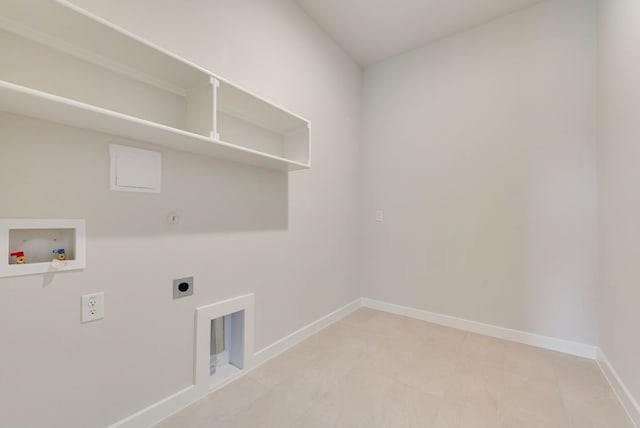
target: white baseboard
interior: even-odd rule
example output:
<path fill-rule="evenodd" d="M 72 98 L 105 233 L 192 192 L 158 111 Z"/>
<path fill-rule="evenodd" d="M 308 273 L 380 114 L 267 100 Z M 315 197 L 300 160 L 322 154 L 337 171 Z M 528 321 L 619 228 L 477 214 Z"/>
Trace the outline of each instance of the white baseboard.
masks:
<path fill-rule="evenodd" d="M 145 408 L 113 424 L 109 428 L 144 428 L 152 426 L 169 417 L 224 385 L 222 384 L 209 391 L 203 392 L 202 388 L 198 388 L 194 385 L 188 387 Z M 360 298 L 309 324 L 255 353 L 251 366 L 224 382 L 226 384 L 246 374 L 260 365 L 282 353 L 316 333 L 353 312 L 362 306 L 362 300 Z"/>
<path fill-rule="evenodd" d="M 629 417 L 633 422 L 636 428 L 640 428 L 640 406 L 631 393 L 622 381 L 620 377 L 604 353 L 602 349 L 598 348 L 597 353 L 597 362 L 601 370 L 614 391 Z"/>
<path fill-rule="evenodd" d="M 254 359 L 255 367 L 273 358 L 337 321 L 347 316 L 362 306 L 362 299 L 356 299 L 356 300 L 321 318 L 313 322 L 285 337 L 255 353 Z"/>
<path fill-rule="evenodd" d="M 408 307 L 367 298 L 363 298 L 363 306 L 373 309 L 417 319 L 441 325 L 475 333 L 511 341 L 591 359 L 596 359 L 596 346 L 584 344 L 536 334 L 478 322 Z"/>
<path fill-rule="evenodd" d="M 202 397 L 194 384 L 141 410 L 109 426 L 109 428 L 133 428 L 150 427 L 156 424 L 162 420 L 176 413 Z"/>

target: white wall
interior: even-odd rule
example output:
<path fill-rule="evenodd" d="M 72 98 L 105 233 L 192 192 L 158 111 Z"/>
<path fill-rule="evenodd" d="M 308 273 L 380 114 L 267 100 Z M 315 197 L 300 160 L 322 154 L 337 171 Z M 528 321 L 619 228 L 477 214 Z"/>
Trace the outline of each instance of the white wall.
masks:
<path fill-rule="evenodd" d="M 291 2 L 279 0 L 177 1 L 77 0 L 78 4 L 311 120 L 313 169 L 288 175 L 163 149 L 163 192 L 159 195 L 108 192 L 108 136 L 5 114 L 0 115 L 1 142 L 0 169 L 0 217 L 86 218 L 88 234 L 87 269 L 82 272 L 58 274 L 49 282 L 40 276 L 0 279 L 0 427 L 98 427 L 112 423 L 192 384 L 194 307 L 250 292 L 256 293 L 256 350 L 260 349 L 360 296 L 358 288 L 359 230 L 358 176 L 360 127 L 360 69 Z M 106 319 L 95 323 L 80 325 L 80 295 L 97 291 L 105 291 Z M 172 301 L 171 279 L 192 273 L 195 277 L 195 296 Z M 173 211 L 181 212 L 182 220 L 179 226 L 167 226 L 164 216 Z"/>
<path fill-rule="evenodd" d="M 367 297 L 491 324 L 580 342 L 595 343 L 596 210 L 596 161 L 595 157 L 596 17 L 594 0 L 550 0 L 477 28 L 366 68 L 364 88 L 363 184 L 364 236 L 363 281 Z M 384 209 L 385 222 L 375 223 L 375 210 Z"/>
<path fill-rule="evenodd" d="M 600 22 L 599 75 L 600 138 L 599 143 L 599 243 L 600 247 L 599 284 L 599 344 L 637 402 L 640 402 L 640 376 L 638 328 L 640 324 L 640 312 L 638 306 L 640 299 L 640 248 L 638 244 L 640 237 L 640 167 L 640 61 L 640 3 L 636 0 L 601 0 L 599 11 Z"/>

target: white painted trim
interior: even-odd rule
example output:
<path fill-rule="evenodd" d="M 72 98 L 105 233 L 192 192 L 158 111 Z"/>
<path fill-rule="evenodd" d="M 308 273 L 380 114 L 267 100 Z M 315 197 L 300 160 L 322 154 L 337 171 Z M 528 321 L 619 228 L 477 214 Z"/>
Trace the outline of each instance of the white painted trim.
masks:
<path fill-rule="evenodd" d="M 408 307 L 367 298 L 363 298 L 363 306 L 373 309 L 417 319 L 441 325 L 488 336 L 525 344 L 576 356 L 592 359 L 596 359 L 596 346 L 590 345 L 536 334 L 478 322 Z"/>
<path fill-rule="evenodd" d="M 602 349 L 598 347 L 596 360 L 600 368 L 622 405 L 630 419 L 636 428 L 640 428 L 640 404 L 635 399 L 620 377 L 617 372 L 613 367 Z"/>
<path fill-rule="evenodd" d="M 212 392 L 243 376 L 260 365 L 282 353 L 316 333 L 353 312 L 362 306 L 362 298 L 356 300 L 321 318 L 309 324 L 255 353 L 252 360 L 247 362 L 248 368 L 236 374 L 225 379 L 219 384 L 210 389 L 207 378 L 207 385 L 192 385 L 141 410 L 109 426 L 109 428 L 135 428 L 152 426 L 180 411 Z M 197 378 L 197 368 L 194 367 L 194 378 Z M 198 312 L 196 312 L 196 324 L 198 321 Z M 236 300 L 231 298 L 227 303 Z M 210 344 L 206 339 L 206 347 Z M 253 294 L 240 297 L 245 298 Z M 253 350 L 253 342 L 250 349 Z M 206 369 L 208 375 L 208 363 Z M 193 361 L 196 367 L 197 362 Z M 201 309 L 208 307 L 196 308 Z"/>
<path fill-rule="evenodd" d="M 356 299 L 356 300 L 317 320 L 309 324 L 281 339 L 255 353 L 254 360 L 254 364 L 257 366 L 273 358 L 282 353 L 332 324 L 347 316 L 361 307 L 362 307 L 362 299 Z"/>
<path fill-rule="evenodd" d="M 150 427 L 185 408 L 194 402 L 202 398 L 194 384 L 141 410 L 109 426 L 109 428 L 131 428 Z"/>

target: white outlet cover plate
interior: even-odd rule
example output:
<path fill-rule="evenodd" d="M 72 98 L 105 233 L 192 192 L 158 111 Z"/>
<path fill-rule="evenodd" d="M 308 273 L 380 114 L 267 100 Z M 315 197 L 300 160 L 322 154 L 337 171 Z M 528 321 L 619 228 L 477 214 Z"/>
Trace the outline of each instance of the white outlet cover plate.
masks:
<path fill-rule="evenodd" d="M 83 295 L 81 301 L 81 322 L 84 323 L 102 319 L 104 318 L 104 292 L 98 293 Z"/>

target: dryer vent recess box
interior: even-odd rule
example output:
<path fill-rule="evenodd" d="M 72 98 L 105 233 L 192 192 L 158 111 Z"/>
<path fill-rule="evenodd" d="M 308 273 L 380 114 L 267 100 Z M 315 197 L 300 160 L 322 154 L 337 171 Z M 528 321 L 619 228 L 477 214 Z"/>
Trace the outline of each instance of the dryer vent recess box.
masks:
<path fill-rule="evenodd" d="M 110 144 L 110 189 L 117 191 L 161 193 L 161 153 L 159 152 L 146 150 L 114 144 Z"/>

